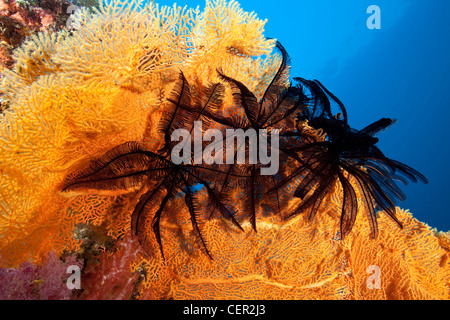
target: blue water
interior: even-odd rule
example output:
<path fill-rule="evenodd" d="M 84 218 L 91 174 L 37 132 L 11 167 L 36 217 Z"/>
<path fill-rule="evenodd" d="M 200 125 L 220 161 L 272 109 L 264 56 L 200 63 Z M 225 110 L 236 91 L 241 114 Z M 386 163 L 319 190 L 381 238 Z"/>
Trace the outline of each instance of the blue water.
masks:
<path fill-rule="evenodd" d="M 450 26 L 447 20 L 450 12 L 450 1 L 442 0 L 425 1 L 421 0 L 347 0 L 343 1 L 325 0 L 308 1 L 304 0 L 263 1 L 259 0 L 241 0 L 242 8 L 247 11 L 255 11 L 260 18 L 267 20 L 265 35 L 279 40 L 286 48 L 292 59 L 292 75 L 312 79 L 318 79 L 346 105 L 350 126 L 359 129 L 383 117 L 396 118 L 398 123 L 381 134 L 379 145 L 385 155 L 409 165 L 426 175 L 429 185 L 413 184 L 403 188 L 409 198 L 398 205 L 410 209 L 416 218 L 440 230 L 450 230 L 450 219 L 448 183 L 450 179 L 448 130 L 450 122 Z M 381 30 L 368 30 L 366 22 L 370 15 L 365 12 L 370 5 L 377 5 L 381 10 Z M 179 5 L 204 8 L 204 1 L 177 1 Z M 165 0 L 159 4 L 171 4 L 174 2 Z"/>

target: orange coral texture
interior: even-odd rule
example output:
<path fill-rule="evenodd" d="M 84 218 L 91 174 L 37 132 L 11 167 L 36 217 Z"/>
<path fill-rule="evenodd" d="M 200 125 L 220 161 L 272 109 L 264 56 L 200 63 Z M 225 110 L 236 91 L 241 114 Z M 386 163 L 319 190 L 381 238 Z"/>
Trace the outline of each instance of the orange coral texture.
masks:
<path fill-rule="evenodd" d="M 360 218 L 350 236 L 342 242 L 334 237 L 338 230 L 337 217 L 329 212 L 323 212 L 319 220 L 308 222 L 301 215 L 288 223 L 263 218 L 259 218 L 257 233 L 252 232 L 249 224 L 245 226 L 246 233 L 231 229 L 225 222 L 217 220 L 204 223 L 202 230 L 214 259 L 210 260 L 199 250 L 200 246 L 195 242 L 187 214 L 185 223 L 172 223 L 166 220 L 162 231 L 165 254 L 167 261 L 163 264 L 158 258 L 146 262 L 148 269 L 147 279 L 142 290 L 142 298 L 173 299 L 403 299 L 448 299 L 449 274 L 448 269 L 448 244 L 444 246 L 443 241 L 448 241 L 448 234 L 437 234 L 427 226 L 413 218 L 409 212 L 398 209 L 397 214 L 406 225 L 402 231 L 386 218 L 379 218 L 380 235 L 376 241 L 369 239 L 368 235 L 370 231 L 368 224 Z M 159 248 L 155 245 L 153 249 L 157 257 Z"/>
<path fill-rule="evenodd" d="M 80 243 L 73 234 L 77 223 L 101 225 L 113 239 L 120 239 L 130 231 L 130 215 L 143 191 L 137 186 L 117 194 L 86 192 L 62 196 L 59 187 L 65 176 L 117 145 L 129 141 L 141 141 L 157 150 L 162 140 L 156 129 L 167 96 L 182 70 L 193 89 L 218 81 L 216 69 L 242 82 L 260 96 L 276 72 L 281 57 L 272 53 L 274 42 L 263 37 L 265 22 L 242 10 L 237 2 L 220 0 L 207 1 L 204 11 L 175 7 L 161 7 L 151 4 L 143 5 L 139 0 L 123 2 L 115 0 L 101 6 L 94 14 L 86 10 L 77 11 L 73 20 L 74 32 L 47 33 L 34 36 L 15 53 L 16 64 L 13 70 L 5 70 L 1 90 L 12 106 L 0 116 L 0 262 L 2 267 L 16 266 L 28 258 L 39 262 L 51 249 L 59 252 L 79 250 Z M 314 221 L 306 221 L 302 215 L 290 221 L 282 221 L 275 217 L 258 217 L 256 234 L 243 219 L 244 233 L 220 219 L 200 219 L 201 231 L 215 260 L 209 260 L 198 244 L 187 214 L 178 200 L 172 203 L 170 211 L 177 214 L 163 218 L 161 231 L 166 260 L 162 262 L 156 240 L 151 246 L 152 257 L 138 257 L 130 264 L 131 271 L 144 267 L 148 273 L 141 287 L 140 298 L 152 299 L 449 299 L 449 235 L 435 230 L 413 218 L 409 212 L 398 209 L 398 215 L 405 227 L 401 230 L 381 215 L 379 222 L 380 236 L 370 241 L 368 226 L 361 211 L 351 234 L 343 242 L 336 238 L 338 227 L 337 207 L 342 193 L 338 190 L 326 200 L 328 205 Z M 223 104 L 231 106 L 231 92 L 227 89 Z"/>

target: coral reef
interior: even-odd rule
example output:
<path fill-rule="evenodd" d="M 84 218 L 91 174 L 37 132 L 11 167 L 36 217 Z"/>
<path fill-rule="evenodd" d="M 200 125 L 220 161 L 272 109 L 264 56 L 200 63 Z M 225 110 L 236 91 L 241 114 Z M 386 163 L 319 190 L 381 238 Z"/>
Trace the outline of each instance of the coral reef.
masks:
<path fill-rule="evenodd" d="M 0 300 L 67 300 L 72 297 L 73 291 L 67 287 L 66 283 L 68 275 L 67 271 L 69 266 L 76 266 L 81 269 L 83 265 L 82 261 L 73 256 L 65 257 L 64 261 L 60 260 L 55 252 L 50 252 L 42 264 L 36 266 L 29 262 L 24 262 L 18 269 L 12 269 L 0 268 L 1 287 L 0 292 Z"/>
<path fill-rule="evenodd" d="M 61 0 L 52 0 L 36 1 L 0 0 L 0 37 L 1 41 L 0 52 L 0 72 L 4 68 L 13 68 L 14 60 L 11 55 L 14 49 L 18 48 L 24 41 L 29 36 L 38 32 L 49 31 L 57 31 L 66 28 L 66 23 L 68 18 L 71 13 L 68 9 L 71 4 L 69 1 Z"/>
<path fill-rule="evenodd" d="M 1 92 L 9 107 L 0 114 L 0 260 L 1 272 L 11 279 L 27 267 L 38 271 L 51 261 L 53 265 L 68 266 L 55 258 L 75 253 L 84 263 L 80 290 L 52 295 L 42 287 L 18 297 L 13 289 L 0 293 L 11 298 L 29 298 L 119 299 L 449 299 L 449 235 L 432 229 L 413 218 L 409 212 L 397 208 L 397 215 L 404 225 L 401 231 L 380 215 L 378 222 L 379 235 L 376 241 L 368 238 L 368 226 L 358 213 L 352 232 L 343 240 L 338 239 L 339 224 L 337 218 L 343 191 L 338 188 L 325 198 L 317 217 L 309 222 L 302 214 L 289 221 L 260 214 L 256 217 L 257 232 L 253 232 L 249 222 L 242 222 L 243 232 L 222 218 L 197 217 L 213 260 L 205 255 L 190 222 L 190 216 L 183 199 L 175 198 L 169 205 L 169 213 L 161 218 L 161 233 L 166 259 L 162 259 L 150 225 L 148 232 L 150 255 L 145 254 L 130 230 L 132 211 L 145 191 L 138 183 L 116 191 L 84 189 L 66 193 L 60 191 L 65 177 L 83 168 L 109 150 L 128 141 L 138 141 L 150 150 L 159 150 L 165 141 L 158 129 L 158 123 L 168 106 L 167 100 L 182 71 L 194 92 L 221 80 L 217 70 L 239 81 L 260 98 L 281 64 L 281 56 L 272 52 L 276 40 L 264 38 L 264 21 L 242 10 L 236 1 L 208 0 L 204 11 L 142 3 L 137 0 L 127 1 L 113 0 L 93 10 L 82 8 L 73 15 L 72 30 L 34 34 L 13 54 L 14 66 L 3 70 Z M 233 113 L 233 91 L 227 86 L 222 97 L 224 112 Z M 368 283 L 370 266 L 378 266 L 381 287 Z M 35 273 L 21 282 L 22 287 L 45 276 Z M 203 189 L 199 194 L 200 203 L 207 196 Z M 48 253 L 53 251 L 58 255 L 49 260 Z"/>
<path fill-rule="evenodd" d="M 142 250 L 138 243 L 129 235 L 127 235 L 112 248 L 102 254 L 97 254 L 95 259 L 87 260 L 86 266 L 83 270 L 81 289 L 74 292 L 71 299 L 94 300 L 125 300 L 138 298 L 139 293 L 138 289 L 145 276 L 145 270 L 141 268 L 132 269 L 132 264 L 139 259 L 142 254 Z M 82 255 L 86 258 L 86 253 Z"/>

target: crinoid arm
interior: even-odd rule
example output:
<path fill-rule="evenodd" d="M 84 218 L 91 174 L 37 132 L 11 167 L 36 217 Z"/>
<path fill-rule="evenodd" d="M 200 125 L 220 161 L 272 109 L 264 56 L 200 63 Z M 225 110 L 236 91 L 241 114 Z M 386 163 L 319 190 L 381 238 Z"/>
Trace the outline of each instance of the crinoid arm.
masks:
<path fill-rule="evenodd" d="M 388 118 L 381 118 L 380 120 L 376 121 L 364 128 L 359 131 L 359 134 L 369 135 L 372 136 L 384 130 L 397 122 L 397 120 Z"/>
<path fill-rule="evenodd" d="M 309 96 L 307 93 L 305 94 L 308 98 L 309 104 L 309 108 L 304 110 L 302 117 L 301 116 L 302 120 L 308 119 L 309 120 L 320 117 L 333 118 L 331 110 L 331 105 L 327 95 L 321 88 L 321 87 L 317 82 L 309 80 L 299 77 L 294 77 L 294 80 L 298 82 L 297 87 L 303 92 L 305 88 L 309 92 Z"/>
<path fill-rule="evenodd" d="M 198 200 L 197 200 L 195 195 L 191 190 L 190 186 L 186 180 L 184 180 L 186 187 L 184 191 L 185 193 L 185 203 L 188 209 L 190 216 L 191 223 L 202 245 L 207 255 L 210 259 L 213 259 L 207 247 L 206 243 L 199 227 L 197 219 L 198 211 L 197 204 Z"/>
<path fill-rule="evenodd" d="M 224 74 L 221 70 L 217 70 L 219 76 L 222 80 L 230 85 L 233 91 L 234 103 L 239 107 L 243 109 L 245 114 L 245 121 L 241 121 L 241 128 L 245 126 L 256 129 L 285 129 L 294 123 L 292 116 L 302 106 L 304 101 L 303 97 L 296 88 L 289 86 L 288 81 L 290 63 L 290 59 L 284 47 L 277 41 L 277 47 L 282 56 L 282 61 L 275 75 L 267 87 L 262 97 L 259 101 L 256 97 L 243 83 Z"/>
<path fill-rule="evenodd" d="M 76 169 L 65 178 L 60 188 L 61 192 L 68 195 L 74 194 L 93 193 L 101 193 L 114 195 L 134 191 L 151 175 L 155 175 L 160 171 L 164 169 L 160 162 L 163 159 L 157 154 L 147 150 L 143 145 L 137 142 L 131 141 L 115 147 L 96 159 L 86 165 L 84 164 L 82 169 Z"/>
<path fill-rule="evenodd" d="M 166 176 L 155 188 L 153 188 L 142 195 L 134 209 L 131 218 L 131 228 L 133 235 L 137 236 L 138 239 L 144 249 L 149 256 L 151 255 L 148 251 L 149 246 L 148 227 L 148 220 L 154 210 L 152 224 L 152 229 L 160 249 L 161 254 L 164 260 L 164 254 L 160 231 L 160 222 L 162 214 L 169 200 L 175 196 L 173 189 L 175 181 L 171 180 L 170 176 Z M 165 187 L 168 183 L 169 188 Z"/>
<path fill-rule="evenodd" d="M 158 125 L 158 131 L 163 133 L 165 143 L 163 147 L 160 151 L 168 152 L 172 149 L 173 143 L 171 140 L 172 134 L 176 129 L 185 129 L 187 125 L 192 123 L 191 116 L 188 110 L 190 109 L 192 100 L 190 87 L 182 72 L 181 74 L 180 72 L 179 79 L 175 84 L 175 88 L 171 92 L 167 99 L 168 105 L 164 111 Z"/>
<path fill-rule="evenodd" d="M 343 190 L 343 202 L 341 211 L 340 226 L 340 231 L 341 239 L 343 239 L 349 234 L 352 229 L 356 219 L 358 208 L 357 198 L 356 193 L 351 183 L 349 182 L 341 171 L 338 171 L 338 177 Z"/>
<path fill-rule="evenodd" d="M 172 126 L 177 121 L 182 121 L 181 123 L 185 125 L 183 128 L 191 127 L 195 121 L 202 121 L 210 125 L 211 128 L 217 127 L 217 124 L 233 127 L 233 123 L 229 118 L 220 114 L 220 110 L 222 106 L 225 89 L 223 83 L 213 83 L 208 86 L 204 86 L 195 90 L 195 95 L 191 93 L 192 89 L 190 85 L 182 72 L 180 72 L 179 78 L 169 96 L 167 100 L 169 103 L 168 109 L 166 110 L 165 115 L 160 124 L 159 130 L 165 134 L 166 145 L 170 137 L 170 133 L 177 128 Z"/>

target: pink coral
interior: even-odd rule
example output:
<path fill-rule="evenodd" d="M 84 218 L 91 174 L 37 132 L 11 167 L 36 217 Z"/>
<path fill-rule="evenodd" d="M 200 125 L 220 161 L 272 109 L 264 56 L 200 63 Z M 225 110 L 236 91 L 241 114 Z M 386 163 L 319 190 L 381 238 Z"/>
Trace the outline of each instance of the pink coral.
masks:
<path fill-rule="evenodd" d="M 93 300 L 124 300 L 136 297 L 137 292 L 135 288 L 140 284 L 143 276 L 143 272 L 135 271 L 133 273 L 131 264 L 142 254 L 142 250 L 138 243 L 132 238 L 130 234 L 126 234 L 124 238 L 116 243 L 114 247 L 107 252 L 103 252 L 98 258 L 97 262 L 92 261 L 88 262 L 82 274 L 81 289 L 80 293 L 73 296 L 74 299 Z"/>
<path fill-rule="evenodd" d="M 11 69 L 14 63 L 12 56 L 12 50 L 20 46 L 23 42 L 25 38 L 35 32 L 52 30 L 53 31 L 59 30 L 65 27 L 68 18 L 70 14 L 67 9 L 71 3 L 65 0 L 47 0 L 42 2 L 41 6 L 23 5 L 18 4 L 15 0 L 0 0 L 0 38 L 6 45 L 3 44 L 0 48 L 0 65 Z"/>
<path fill-rule="evenodd" d="M 70 274 L 66 273 L 69 266 L 75 265 L 81 268 L 82 264 L 81 260 L 77 260 L 74 256 L 69 256 L 63 261 L 59 260 L 55 252 L 48 254 L 47 258 L 42 265 L 34 265 L 30 262 L 25 262 L 17 269 L 0 268 L 0 278 L 2 282 L 0 290 L 0 300 L 67 300 L 71 298 L 72 294 L 72 290 L 67 287 L 66 282 Z"/>

